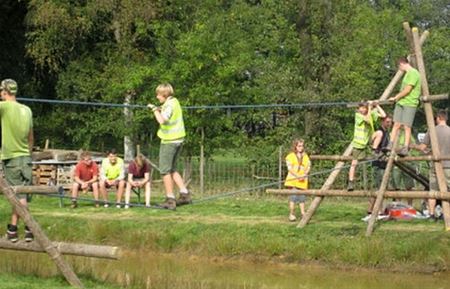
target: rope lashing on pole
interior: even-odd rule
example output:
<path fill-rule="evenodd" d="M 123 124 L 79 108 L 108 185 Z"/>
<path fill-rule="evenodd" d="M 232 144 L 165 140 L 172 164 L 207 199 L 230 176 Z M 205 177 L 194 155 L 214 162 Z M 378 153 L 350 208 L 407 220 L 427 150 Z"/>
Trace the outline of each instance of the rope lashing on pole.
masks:
<path fill-rule="evenodd" d="M 244 188 L 239 190 L 228 192 L 212 196 L 203 198 L 198 200 L 193 200 L 193 204 L 195 204 L 203 202 L 210 201 L 235 195 L 241 193 L 248 192 L 256 190 L 261 189 L 280 184 L 285 182 L 285 180 L 281 180 L 283 181 L 278 181 L 260 185 L 251 187 Z M 329 169 L 320 171 L 300 177 L 297 179 L 308 177 L 329 173 L 335 170 L 337 170 L 337 168 L 331 168 L 333 169 Z M 359 162 L 358 165 L 366 163 L 370 163 L 377 160 L 377 158 L 373 159 L 372 159 Z M 342 169 L 351 167 L 351 165 L 346 165 L 339 169 Z M 293 178 L 296 179 L 298 178 Z"/>

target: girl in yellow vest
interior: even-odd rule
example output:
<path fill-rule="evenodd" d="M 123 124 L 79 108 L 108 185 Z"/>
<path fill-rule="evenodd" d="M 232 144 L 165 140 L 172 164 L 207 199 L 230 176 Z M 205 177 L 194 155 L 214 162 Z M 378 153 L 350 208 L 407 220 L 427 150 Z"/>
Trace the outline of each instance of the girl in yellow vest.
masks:
<path fill-rule="evenodd" d="M 304 150 L 304 140 L 300 139 L 295 139 L 292 144 L 292 152 L 286 156 L 286 162 L 288 173 L 285 181 L 285 185 L 287 188 L 304 190 L 308 188 L 308 176 L 310 169 L 311 165 L 310 160 L 308 156 Z M 289 208 L 290 212 L 289 217 L 289 221 L 296 221 L 295 210 L 295 203 L 299 203 L 302 217 L 305 212 L 305 206 L 304 204 L 306 199 L 305 195 L 291 195 L 289 199 Z"/>

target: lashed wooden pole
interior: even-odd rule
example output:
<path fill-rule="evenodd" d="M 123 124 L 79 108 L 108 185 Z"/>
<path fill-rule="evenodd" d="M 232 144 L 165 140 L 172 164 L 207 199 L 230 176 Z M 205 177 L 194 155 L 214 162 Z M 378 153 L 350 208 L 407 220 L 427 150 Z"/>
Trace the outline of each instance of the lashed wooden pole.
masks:
<path fill-rule="evenodd" d="M 49 255 L 52 258 L 59 269 L 69 283 L 71 285 L 78 288 L 84 288 L 82 283 L 74 272 L 72 268 L 62 257 L 60 253 L 57 249 L 51 242 L 46 235 L 42 230 L 40 226 L 33 218 L 25 206 L 22 205 L 16 197 L 12 189 L 5 180 L 2 175 L 0 178 L 0 191 L 2 191 L 6 198 L 17 213 L 24 221 L 26 225 L 30 228 L 34 235 L 36 240 L 40 245 Z"/>
<path fill-rule="evenodd" d="M 366 232 L 366 236 L 370 236 L 372 234 L 377 217 L 381 209 L 385 193 L 389 182 L 389 178 L 393 167 L 396 153 L 394 149 L 392 149 L 386 167 L 379 190 L 378 189 L 375 202 L 373 208 L 371 216 L 369 219 L 367 228 Z M 393 140 L 393 148 L 395 148 L 397 144 L 398 139 L 398 135 L 396 135 Z"/>
<path fill-rule="evenodd" d="M 302 195 L 317 196 L 340 197 L 377 197 L 377 191 L 371 191 L 359 190 L 349 191 L 340 189 L 332 190 L 324 190 L 316 189 L 306 190 L 284 189 L 267 189 L 266 193 L 270 194 L 281 195 Z M 402 198 L 421 199 L 430 198 L 437 199 L 450 200 L 450 195 L 436 191 L 386 191 L 384 195 L 386 199 L 387 198 Z"/>
<path fill-rule="evenodd" d="M 397 162 L 423 161 L 433 161 L 446 160 L 450 160 L 450 155 L 442 155 L 438 157 L 435 157 L 431 155 L 425 155 L 423 156 L 411 156 L 401 157 L 397 156 L 395 160 Z M 351 156 L 329 155 L 311 155 L 310 158 L 312 160 L 319 160 L 338 161 L 349 161 L 353 160 Z M 366 158 L 362 160 L 368 160 L 370 159 Z"/>
<path fill-rule="evenodd" d="M 412 31 L 415 53 L 416 58 L 419 72 L 421 77 L 422 93 L 424 96 L 428 96 L 430 94 L 427 80 L 421 45 L 420 43 L 419 34 L 417 27 L 413 27 Z M 432 108 L 431 104 L 428 101 L 423 104 L 425 111 L 428 129 L 430 137 L 432 151 L 432 155 L 436 158 L 440 157 L 440 152 L 434 120 Z M 447 193 L 447 186 L 442 161 L 434 161 L 434 167 L 438 183 L 439 189 L 442 193 Z M 445 225 L 445 229 L 450 232 L 450 205 L 448 201 L 442 201 Z"/>

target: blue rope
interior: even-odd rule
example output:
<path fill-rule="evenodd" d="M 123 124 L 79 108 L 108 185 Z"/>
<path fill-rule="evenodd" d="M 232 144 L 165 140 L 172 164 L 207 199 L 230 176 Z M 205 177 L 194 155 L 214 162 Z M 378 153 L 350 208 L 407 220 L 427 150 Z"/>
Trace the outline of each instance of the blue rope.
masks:
<path fill-rule="evenodd" d="M 213 110 L 226 109 L 254 109 L 277 108 L 310 108 L 323 107 L 342 106 L 346 106 L 350 104 L 357 104 L 357 102 L 306 102 L 304 103 L 278 104 L 265 104 L 221 105 L 204 105 L 184 106 L 181 108 L 188 110 L 194 110 L 209 109 Z M 147 105 L 131 104 L 123 104 L 113 103 L 99 102 L 77 101 L 47 99 L 20 98 L 17 98 L 17 100 L 25 102 L 44 103 L 58 104 L 77 105 L 91 106 L 104 107 L 125 108 L 136 109 L 143 108 L 147 109 Z"/>

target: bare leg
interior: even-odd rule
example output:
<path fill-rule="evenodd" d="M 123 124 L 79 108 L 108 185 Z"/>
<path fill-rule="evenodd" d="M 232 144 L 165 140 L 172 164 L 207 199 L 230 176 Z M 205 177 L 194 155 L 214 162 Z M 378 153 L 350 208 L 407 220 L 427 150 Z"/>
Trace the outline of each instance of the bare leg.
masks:
<path fill-rule="evenodd" d="M 380 144 L 382 140 L 382 137 L 383 135 L 381 131 L 377 131 L 372 134 L 372 148 L 374 149 L 378 148 L 378 147 Z"/>
<path fill-rule="evenodd" d="M 20 218 L 15 209 L 13 209 L 11 219 L 11 224 L 15 226 L 17 226 L 19 219 Z M 25 198 L 23 198 L 19 200 L 20 203 L 27 208 L 28 208 L 27 199 Z"/>
<path fill-rule="evenodd" d="M 166 197 L 171 198 L 175 198 L 173 191 L 173 184 L 172 173 L 171 175 L 170 173 L 163 176 L 163 181 L 166 193 Z"/>
<path fill-rule="evenodd" d="M 186 187 L 184 183 L 184 181 L 181 176 L 178 172 L 174 172 L 171 174 L 173 179 L 175 183 L 178 187 L 180 191 L 186 191 Z"/>
<path fill-rule="evenodd" d="M 295 203 L 291 201 L 289 201 L 289 207 L 290 215 L 296 216 L 295 215 Z"/>
<path fill-rule="evenodd" d="M 305 204 L 304 202 L 300 202 L 299 205 L 299 207 L 301 212 L 302 218 L 305 213 Z"/>
<path fill-rule="evenodd" d="M 104 201 L 106 202 L 108 201 L 106 189 L 106 181 L 102 180 L 101 182 L 100 180 L 100 192 L 102 195 Z"/>
<path fill-rule="evenodd" d="M 130 182 L 128 182 L 126 183 L 125 196 L 125 204 L 129 204 L 130 200 L 130 197 L 132 186 Z"/>
<path fill-rule="evenodd" d="M 411 127 L 409 127 L 405 125 L 404 124 L 405 137 L 405 141 L 404 143 L 405 147 L 409 148 L 411 136 Z"/>
<path fill-rule="evenodd" d="M 149 180 L 145 185 L 145 204 L 146 206 L 150 206 L 151 190 L 151 184 Z"/>
<path fill-rule="evenodd" d="M 401 127 L 401 124 L 399 123 L 394 123 L 391 133 L 390 137 L 391 141 L 394 140 L 394 139 L 397 135 Z"/>
<path fill-rule="evenodd" d="M 78 196 L 78 191 L 80 186 L 79 184 L 75 182 L 76 183 L 73 183 L 72 187 L 72 191 L 71 195 L 73 199 L 76 199 Z"/>
<path fill-rule="evenodd" d="M 117 203 L 121 203 L 122 198 L 124 190 L 125 185 L 125 181 L 124 180 L 120 180 L 118 184 L 117 196 L 116 201 Z"/>
<path fill-rule="evenodd" d="M 355 175 L 356 167 L 358 163 L 358 160 L 352 160 L 350 169 L 349 170 L 349 178 L 348 176 L 349 181 L 354 181 Z"/>
<path fill-rule="evenodd" d="M 428 199 L 429 214 L 431 215 L 435 215 L 436 199 Z"/>
<path fill-rule="evenodd" d="M 98 201 L 99 195 L 99 189 L 98 182 L 96 182 L 92 184 L 93 195 L 95 200 Z"/>

